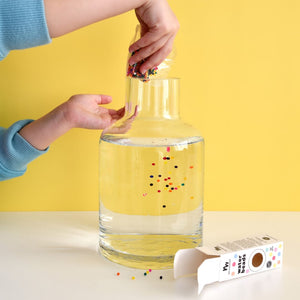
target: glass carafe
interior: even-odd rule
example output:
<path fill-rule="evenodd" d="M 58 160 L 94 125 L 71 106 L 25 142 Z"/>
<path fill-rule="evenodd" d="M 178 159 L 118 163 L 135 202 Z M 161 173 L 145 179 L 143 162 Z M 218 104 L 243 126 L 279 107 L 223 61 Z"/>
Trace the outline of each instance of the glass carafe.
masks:
<path fill-rule="evenodd" d="M 204 142 L 199 132 L 182 121 L 179 116 L 179 87 L 180 79 L 176 78 L 158 79 L 153 79 L 148 82 L 133 78 L 127 78 L 125 113 L 124 117 L 109 128 L 104 130 L 100 139 L 99 154 L 100 165 L 99 176 L 99 191 L 100 209 L 99 214 L 100 236 L 99 244 L 101 253 L 107 258 L 115 262 L 131 267 L 145 269 L 163 269 L 172 268 L 174 255 L 178 249 L 198 247 L 202 242 L 203 166 Z"/>

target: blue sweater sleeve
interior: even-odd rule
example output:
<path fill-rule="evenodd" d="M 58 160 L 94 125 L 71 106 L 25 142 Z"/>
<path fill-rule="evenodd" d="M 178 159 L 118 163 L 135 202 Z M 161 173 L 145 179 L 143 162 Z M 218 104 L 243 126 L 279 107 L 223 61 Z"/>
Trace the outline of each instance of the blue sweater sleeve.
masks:
<path fill-rule="evenodd" d="M 23 175 L 25 173 L 27 164 L 42 154 L 48 151 L 48 149 L 41 151 L 35 148 L 22 137 L 18 132 L 24 126 L 33 120 L 22 120 L 15 123 L 7 129 L 0 127 L 0 181 L 12 178 Z"/>
<path fill-rule="evenodd" d="M 17 49 L 22 49 L 50 43 L 51 41 L 48 30 L 45 15 L 44 4 L 43 0 L 0 0 L 0 60 L 6 57 L 10 50 Z"/>

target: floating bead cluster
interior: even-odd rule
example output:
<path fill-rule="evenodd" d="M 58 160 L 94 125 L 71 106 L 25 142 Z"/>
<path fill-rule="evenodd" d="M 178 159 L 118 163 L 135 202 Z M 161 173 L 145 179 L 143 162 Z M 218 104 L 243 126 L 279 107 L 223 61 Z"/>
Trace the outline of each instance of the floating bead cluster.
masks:
<path fill-rule="evenodd" d="M 149 182 L 149 186 L 154 189 L 157 188 L 151 192 L 155 192 L 160 193 L 164 191 L 170 193 L 175 192 L 180 189 L 180 188 L 185 187 L 185 182 L 187 179 L 187 177 L 184 177 L 182 181 L 176 184 L 175 183 L 170 176 L 163 176 L 162 174 L 158 174 L 154 175 L 154 172 L 149 175 L 150 180 Z M 161 158 L 164 162 L 165 164 L 170 163 L 174 160 L 174 156 L 170 156 L 166 155 Z M 174 169 L 178 169 L 180 167 L 176 164 L 173 164 Z M 169 145 L 166 149 L 166 152 L 170 152 L 170 148 Z M 162 209 L 168 207 L 164 204 L 162 204 Z M 151 163 L 152 166 L 156 166 L 156 165 L 155 161 Z M 148 195 L 148 193 L 143 193 L 144 197 Z M 189 168 L 192 169 L 195 167 L 191 165 Z M 190 199 L 194 199 L 193 195 L 192 197 L 191 195 Z M 171 174 L 171 172 L 168 173 Z"/>

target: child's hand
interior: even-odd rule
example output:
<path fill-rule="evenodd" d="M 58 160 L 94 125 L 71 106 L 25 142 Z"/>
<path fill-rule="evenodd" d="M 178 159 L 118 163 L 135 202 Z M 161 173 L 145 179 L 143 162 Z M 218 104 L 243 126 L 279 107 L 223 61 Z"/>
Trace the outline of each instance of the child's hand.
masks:
<path fill-rule="evenodd" d="M 143 75 L 148 70 L 158 66 L 168 55 L 171 52 L 176 33 L 179 29 L 179 22 L 169 6 L 167 0 L 149 0 L 143 5 L 135 10 L 136 11 L 136 15 L 141 25 L 141 38 L 130 46 L 129 51 L 132 52 L 140 50 L 129 59 L 129 64 L 132 65 L 146 58 L 146 61 L 140 66 L 140 71 Z"/>
<path fill-rule="evenodd" d="M 131 127 L 132 122 L 134 121 L 138 114 L 138 107 L 136 104 L 134 111 L 134 113 L 130 116 L 127 117 L 127 119 L 123 120 L 124 121 L 120 124 L 114 124 L 116 125 L 112 127 L 108 127 L 104 129 L 102 134 L 123 134 L 127 132 Z M 125 111 L 125 108 L 121 108 L 124 109 Z M 128 106 L 127 107 L 128 109 Z"/>
<path fill-rule="evenodd" d="M 104 129 L 119 119 L 123 117 L 125 111 L 124 107 L 119 110 L 108 109 L 98 105 L 102 104 L 106 104 L 111 102 L 111 97 L 104 95 L 77 95 L 71 97 L 68 101 L 62 104 L 41 118 L 26 125 L 18 133 L 33 146 L 40 150 L 46 149 L 52 142 L 72 128 L 77 127 L 91 129 Z"/>
<path fill-rule="evenodd" d="M 66 102 L 61 106 L 64 114 L 65 121 L 69 124 L 70 128 L 79 127 L 77 128 L 96 129 L 103 129 L 110 126 L 110 125 L 124 116 L 125 109 L 123 108 L 118 110 L 108 109 L 104 107 L 100 106 L 101 105 L 110 103 L 113 99 L 109 96 L 105 95 L 74 95 Z"/>

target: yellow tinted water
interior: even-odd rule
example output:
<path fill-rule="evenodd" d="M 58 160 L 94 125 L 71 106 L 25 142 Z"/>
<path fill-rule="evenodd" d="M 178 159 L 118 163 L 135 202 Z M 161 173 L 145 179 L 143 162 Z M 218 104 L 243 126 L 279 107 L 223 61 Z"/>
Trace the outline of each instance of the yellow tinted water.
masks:
<path fill-rule="evenodd" d="M 114 212 L 131 215 L 163 215 L 176 214 L 190 211 L 196 209 L 200 204 L 202 200 L 202 175 L 203 170 L 202 161 L 203 143 L 199 143 L 162 147 L 153 147 L 125 146 L 102 141 L 100 149 L 100 200 L 105 207 Z"/>
<path fill-rule="evenodd" d="M 203 170 L 203 141 L 190 144 L 183 143 L 169 146 L 150 146 L 122 145 L 101 140 L 100 151 L 100 174 L 99 179 L 100 215 L 100 247 L 103 254 L 111 260 L 128 266 L 142 268 L 172 268 L 173 257 L 177 250 L 185 248 L 192 248 L 197 246 L 201 243 L 202 215 L 202 198 L 203 190 L 202 186 Z"/>

